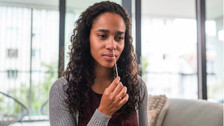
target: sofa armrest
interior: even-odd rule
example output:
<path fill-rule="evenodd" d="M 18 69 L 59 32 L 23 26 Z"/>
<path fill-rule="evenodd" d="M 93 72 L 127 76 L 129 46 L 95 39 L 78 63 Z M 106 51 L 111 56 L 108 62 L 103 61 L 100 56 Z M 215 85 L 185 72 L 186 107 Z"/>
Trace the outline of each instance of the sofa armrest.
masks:
<path fill-rule="evenodd" d="M 224 105 L 222 104 L 217 103 L 213 103 L 203 100 L 197 100 L 177 99 L 168 99 L 168 109 L 162 126 L 223 126 L 223 109 Z"/>

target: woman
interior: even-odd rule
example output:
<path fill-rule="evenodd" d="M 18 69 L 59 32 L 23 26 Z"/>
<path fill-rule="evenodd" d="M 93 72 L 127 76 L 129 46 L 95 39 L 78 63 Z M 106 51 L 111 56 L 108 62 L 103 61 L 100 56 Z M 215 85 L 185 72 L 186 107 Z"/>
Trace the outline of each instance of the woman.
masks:
<path fill-rule="evenodd" d="M 86 9 L 80 16 L 76 23 L 76 27 L 73 31 L 73 34 L 71 38 L 70 59 L 66 70 L 63 77 L 58 79 L 51 88 L 49 97 L 50 123 L 53 126 L 72 126 L 76 125 L 83 126 L 87 125 L 90 126 L 104 126 L 108 125 L 113 126 L 144 126 L 148 125 L 147 108 L 147 90 L 145 84 L 137 74 L 138 73 L 134 51 L 132 44 L 131 29 L 130 19 L 125 11 L 120 5 L 113 2 L 105 1 L 93 5 Z M 115 60 L 117 63 L 118 77 L 115 73 Z"/>

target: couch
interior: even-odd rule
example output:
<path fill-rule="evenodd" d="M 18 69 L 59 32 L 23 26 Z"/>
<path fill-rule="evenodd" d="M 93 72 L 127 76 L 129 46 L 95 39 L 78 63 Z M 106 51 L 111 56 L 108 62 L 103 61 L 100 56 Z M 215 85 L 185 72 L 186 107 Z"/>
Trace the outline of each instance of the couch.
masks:
<path fill-rule="evenodd" d="M 154 116 L 153 119 L 150 115 L 151 113 L 153 116 L 153 111 L 149 111 L 149 118 L 151 117 L 150 121 L 154 121 L 152 120 L 155 119 L 153 125 L 151 122 L 151 126 L 224 126 L 223 123 L 224 118 L 223 116 L 224 112 L 223 114 L 224 105 L 220 103 L 214 103 L 203 100 L 199 100 L 181 99 L 177 99 L 167 98 L 164 103 L 164 104 L 161 103 L 156 106 L 160 106 L 157 112 L 158 113 L 155 118 Z M 149 97 L 149 100 L 152 99 L 152 97 Z M 157 101 L 158 103 L 158 99 L 157 97 Z"/>

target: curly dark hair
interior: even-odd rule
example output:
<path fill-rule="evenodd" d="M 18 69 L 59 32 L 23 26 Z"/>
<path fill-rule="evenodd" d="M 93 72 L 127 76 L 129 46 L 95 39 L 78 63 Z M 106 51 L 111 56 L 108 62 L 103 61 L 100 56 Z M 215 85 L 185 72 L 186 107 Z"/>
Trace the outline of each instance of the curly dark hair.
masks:
<path fill-rule="evenodd" d="M 87 102 L 88 104 L 88 93 L 90 92 L 91 86 L 94 82 L 95 78 L 94 69 L 94 60 L 90 52 L 90 41 L 89 39 L 92 26 L 96 18 L 100 15 L 106 12 L 114 13 L 120 15 L 123 19 L 125 23 L 126 27 L 125 36 L 125 44 L 124 49 L 117 63 L 118 71 L 121 81 L 127 88 L 127 92 L 129 96 L 128 102 L 119 109 L 120 114 L 123 118 L 127 118 L 131 117 L 139 106 L 141 102 L 140 101 L 138 82 L 138 73 L 136 61 L 136 57 L 132 43 L 131 28 L 131 22 L 129 17 L 127 13 L 122 6 L 116 3 L 108 1 L 102 1 L 104 2 L 96 3 L 89 7 L 81 14 L 79 18 L 76 22 L 76 27 L 73 31 L 73 36 L 72 34 L 71 39 L 70 54 L 69 52 L 70 59 L 66 70 L 63 74 L 68 82 L 66 90 L 67 98 L 65 101 L 71 113 L 75 113 L 79 112 L 80 120 L 84 120 L 85 115 L 80 113 L 85 113 Z"/>

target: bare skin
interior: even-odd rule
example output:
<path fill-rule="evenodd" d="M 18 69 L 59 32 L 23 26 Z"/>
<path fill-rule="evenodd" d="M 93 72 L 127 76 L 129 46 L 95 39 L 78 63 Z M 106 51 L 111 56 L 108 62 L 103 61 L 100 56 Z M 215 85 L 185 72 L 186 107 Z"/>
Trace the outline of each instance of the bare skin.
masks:
<path fill-rule="evenodd" d="M 120 15 L 114 13 L 106 12 L 97 17 L 98 18 L 94 21 L 90 34 L 90 51 L 95 61 L 95 72 L 96 78 L 94 83 L 92 86 L 93 91 L 100 94 L 103 94 L 98 109 L 100 111 L 106 115 L 110 116 L 118 110 L 127 102 L 129 97 L 127 93 L 127 89 L 120 81 L 120 77 L 116 77 L 113 81 L 113 71 L 112 69 L 115 63 L 114 60 L 118 60 L 124 48 L 125 29 L 126 29 L 125 23 L 123 19 Z M 112 54 L 114 50 L 115 54 Z"/>

